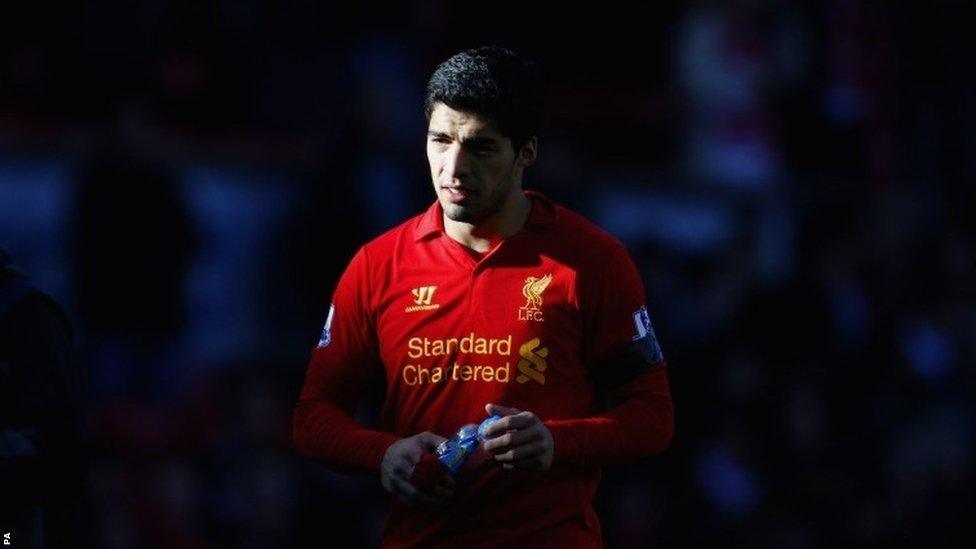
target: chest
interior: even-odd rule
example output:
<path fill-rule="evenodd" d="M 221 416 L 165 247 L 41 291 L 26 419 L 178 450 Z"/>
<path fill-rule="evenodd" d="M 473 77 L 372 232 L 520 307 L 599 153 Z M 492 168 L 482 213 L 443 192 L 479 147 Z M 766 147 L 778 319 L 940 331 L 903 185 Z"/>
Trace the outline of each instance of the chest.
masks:
<path fill-rule="evenodd" d="M 399 433 L 421 428 L 449 434 L 461 424 L 483 418 L 485 402 L 494 402 L 532 411 L 542 417 L 575 417 L 590 407 L 592 401 L 588 373 L 582 361 L 583 319 L 578 293 L 580 269 L 571 257 L 546 239 L 526 237 L 507 242 L 478 261 L 452 247 L 432 246 L 411 249 L 410 260 L 394 254 L 392 268 L 384 269 L 381 280 L 371 286 L 377 292 L 372 302 L 379 354 L 387 375 L 387 398 L 385 408 Z"/>
<path fill-rule="evenodd" d="M 434 265 L 401 265 L 390 277 L 377 306 L 377 322 L 381 337 L 427 330 L 475 329 L 479 327 L 513 334 L 540 335 L 552 328 L 564 329 L 578 320 L 578 302 L 576 294 L 576 274 L 573 269 L 546 258 L 536 265 L 528 266 L 505 265 L 477 270 Z"/>
<path fill-rule="evenodd" d="M 406 363 L 430 367 L 458 364 L 486 365 L 509 364 L 516 366 L 521 361 L 550 361 L 555 359 L 567 365 L 579 359 L 581 320 L 576 292 L 576 270 L 543 255 L 529 265 L 501 264 L 481 269 L 459 268 L 436 264 L 406 263 L 397 267 L 388 281 L 377 306 L 377 330 L 381 357 L 388 368 L 402 368 Z"/>

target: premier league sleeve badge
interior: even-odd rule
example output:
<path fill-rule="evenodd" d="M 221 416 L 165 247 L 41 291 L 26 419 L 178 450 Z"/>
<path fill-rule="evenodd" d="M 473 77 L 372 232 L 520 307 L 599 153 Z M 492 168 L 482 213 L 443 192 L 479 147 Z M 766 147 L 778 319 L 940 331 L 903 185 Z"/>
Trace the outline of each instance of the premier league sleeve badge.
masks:
<path fill-rule="evenodd" d="M 641 307 L 633 313 L 633 319 L 637 333 L 632 338 L 633 341 L 640 343 L 639 348 L 643 358 L 651 364 L 655 364 L 663 360 L 662 352 L 658 341 L 650 320 L 646 305 Z"/>
<path fill-rule="evenodd" d="M 331 341 L 331 325 L 334 315 L 334 304 L 330 304 L 330 308 L 317 345 L 318 348 L 323 348 L 329 345 Z"/>

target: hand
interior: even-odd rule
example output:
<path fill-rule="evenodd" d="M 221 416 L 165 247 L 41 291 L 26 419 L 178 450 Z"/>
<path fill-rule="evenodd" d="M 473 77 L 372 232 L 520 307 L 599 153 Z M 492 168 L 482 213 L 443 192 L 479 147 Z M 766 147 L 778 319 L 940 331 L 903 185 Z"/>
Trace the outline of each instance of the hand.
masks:
<path fill-rule="evenodd" d="M 537 416 L 531 412 L 510 408 L 490 403 L 486 405 L 486 410 L 489 415 L 497 414 L 504 417 L 486 428 L 485 437 L 491 439 L 484 442 L 484 448 L 491 453 L 496 461 L 501 463 L 504 470 L 521 469 L 548 471 L 552 464 L 554 444 L 552 434 Z"/>
<path fill-rule="evenodd" d="M 380 473 L 382 486 L 401 502 L 412 507 L 425 504 L 442 507 L 452 496 L 455 483 L 451 475 L 446 475 L 436 484 L 431 492 L 426 492 L 413 485 L 409 480 L 417 463 L 425 453 L 435 451 L 437 446 L 446 439 L 428 431 L 416 435 L 398 440 L 389 447 L 381 464 Z"/>

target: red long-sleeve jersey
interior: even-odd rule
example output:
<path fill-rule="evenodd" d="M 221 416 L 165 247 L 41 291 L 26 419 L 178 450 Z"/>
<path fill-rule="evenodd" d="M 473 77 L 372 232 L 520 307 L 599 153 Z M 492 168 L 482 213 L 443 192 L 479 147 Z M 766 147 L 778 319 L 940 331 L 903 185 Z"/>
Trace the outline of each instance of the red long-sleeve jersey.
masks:
<path fill-rule="evenodd" d="M 485 254 L 476 254 L 445 234 L 440 203 L 359 248 L 337 285 L 319 344 L 313 349 L 304 387 L 294 413 L 294 439 L 299 450 L 338 471 L 376 474 L 387 449 L 396 439 L 428 430 L 447 437 L 464 424 L 483 420 L 488 402 L 530 411 L 542 419 L 554 437 L 554 460 L 549 471 L 504 470 L 490 459 L 468 465 L 459 472 L 454 496 L 447 510 L 410 509 L 390 497 L 391 511 L 383 530 L 384 546 L 499 545 L 602 546 L 601 528 L 591 503 L 600 480 L 600 467 L 623 463 L 665 450 L 673 433 L 673 410 L 664 360 L 648 316 L 642 280 L 623 244 L 588 221 L 535 191 L 524 191 L 534 204 L 524 228 Z M 379 370 L 385 374 L 387 390 L 378 430 L 362 427 L 351 417 L 363 387 Z M 596 390 L 603 384 L 612 392 L 612 407 L 601 411 Z"/>

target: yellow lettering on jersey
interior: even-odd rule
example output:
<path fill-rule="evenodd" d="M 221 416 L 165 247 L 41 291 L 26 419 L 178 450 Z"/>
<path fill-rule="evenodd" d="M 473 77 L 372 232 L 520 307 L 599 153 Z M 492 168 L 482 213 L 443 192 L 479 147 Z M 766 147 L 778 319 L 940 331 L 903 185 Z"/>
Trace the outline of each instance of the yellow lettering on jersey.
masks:
<path fill-rule="evenodd" d="M 408 339 L 408 356 L 411 358 L 419 358 L 423 355 L 423 351 L 422 342 L 420 338 L 415 337 Z"/>
<path fill-rule="evenodd" d="M 432 339 L 417 337 L 411 337 L 407 343 L 409 357 L 414 359 L 422 357 L 440 356 L 449 355 L 457 351 L 466 354 L 476 354 L 487 355 L 492 354 L 507 355 L 511 354 L 512 340 L 512 335 L 502 338 L 491 338 L 477 337 L 474 331 L 460 338 L 454 337 L 443 339 Z"/>
<path fill-rule="evenodd" d="M 405 384 L 409 386 L 421 385 L 427 383 L 436 383 L 441 382 L 444 376 L 443 367 L 437 366 L 430 368 L 424 367 L 420 365 L 411 365 L 407 364 L 402 371 L 402 377 Z"/>
<path fill-rule="evenodd" d="M 505 383 L 509 382 L 510 363 L 506 362 L 504 367 L 500 367 L 496 369 L 495 373 L 495 377 L 498 382 Z"/>

